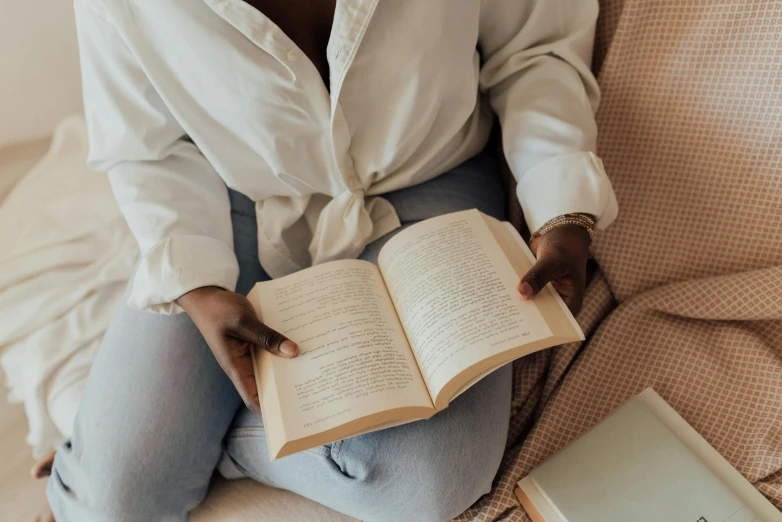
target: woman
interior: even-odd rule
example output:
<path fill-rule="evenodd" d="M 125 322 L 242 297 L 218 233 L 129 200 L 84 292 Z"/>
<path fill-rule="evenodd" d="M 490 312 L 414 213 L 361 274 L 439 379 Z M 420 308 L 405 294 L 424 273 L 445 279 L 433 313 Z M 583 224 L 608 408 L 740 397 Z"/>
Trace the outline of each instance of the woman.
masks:
<path fill-rule="evenodd" d="M 493 121 L 485 99 L 500 118 L 505 153 L 518 182 L 518 192 L 539 261 L 520 283 L 519 292 L 528 300 L 551 280 L 574 312 L 580 307 L 592 227 L 606 227 L 616 216 L 616 200 L 594 150 L 597 86 L 589 68 L 597 0 L 323 0 L 302 2 L 263 0 L 197 0 L 189 1 L 75 0 L 92 168 L 107 172 L 119 204 L 143 252 L 127 295 L 128 305 L 117 312 L 92 369 L 71 439 L 56 453 L 47 495 L 57 521 L 182 520 L 203 498 L 215 468 L 228 478 L 247 477 L 301 494 L 363 520 L 444 520 L 457 515 L 489 490 L 503 453 L 509 416 L 511 373 L 509 365 L 489 376 L 432 419 L 345 440 L 272 463 L 268 460 L 250 356 L 251 346 L 288 358 L 297 355 L 297 345 L 260 323 L 244 295 L 255 282 L 335 259 L 360 257 L 374 262 L 382 243 L 402 227 L 436 215 L 471 208 L 502 218 L 504 199 L 496 162 L 482 153 Z"/>

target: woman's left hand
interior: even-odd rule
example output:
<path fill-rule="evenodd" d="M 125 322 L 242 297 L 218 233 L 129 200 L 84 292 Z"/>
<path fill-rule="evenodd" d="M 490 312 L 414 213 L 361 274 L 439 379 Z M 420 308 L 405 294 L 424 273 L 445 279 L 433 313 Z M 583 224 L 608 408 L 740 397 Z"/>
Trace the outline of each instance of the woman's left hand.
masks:
<path fill-rule="evenodd" d="M 531 244 L 531 248 L 538 260 L 520 282 L 517 290 L 523 299 L 530 300 L 550 281 L 575 316 L 581 308 L 585 291 L 586 267 L 589 256 L 590 236 L 585 229 L 577 225 L 564 225 L 555 228 L 545 234 L 534 239 Z"/>

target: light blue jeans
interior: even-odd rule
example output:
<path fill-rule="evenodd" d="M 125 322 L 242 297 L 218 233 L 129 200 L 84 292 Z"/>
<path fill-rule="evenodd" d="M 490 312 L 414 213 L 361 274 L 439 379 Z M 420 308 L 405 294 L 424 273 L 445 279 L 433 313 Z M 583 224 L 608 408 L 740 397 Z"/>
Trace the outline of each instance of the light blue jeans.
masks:
<path fill-rule="evenodd" d="M 502 367 L 459 397 L 445 410 L 430 419 L 340 441 L 270 463 L 261 417 L 244 407 L 234 387 L 218 365 L 201 335 L 186 315 L 166 316 L 136 311 L 123 306 L 116 313 L 94 363 L 76 419 L 73 437 L 57 451 L 47 494 L 57 522 L 180 521 L 204 498 L 215 469 L 228 478 L 249 477 L 270 486 L 290 490 L 351 516 L 368 521 L 438 521 L 456 517 L 489 490 L 505 449 L 511 396 L 511 366 Z M 423 184 L 386 194 L 405 226 L 441 214 L 477 207 L 487 214 L 503 218 L 505 198 L 496 161 L 487 155 L 480 155 L 449 172 Z M 258 263 L 254 205 L 248 198 L 231 191 L 234 240 L 241 273 L 236 291 L 247 294 L 255 282 L 268 279 Z M 391 234 L 368 246 L 361 257 L 372 262 Z"/>

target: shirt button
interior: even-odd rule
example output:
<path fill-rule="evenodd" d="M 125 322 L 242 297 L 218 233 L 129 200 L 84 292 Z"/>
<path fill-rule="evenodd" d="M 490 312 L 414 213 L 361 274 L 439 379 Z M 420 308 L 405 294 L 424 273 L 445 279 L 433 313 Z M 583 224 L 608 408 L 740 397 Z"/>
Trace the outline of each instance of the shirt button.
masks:
<path fill-rule="evenodd" d="M 356 190 L 362 188 L 363 188 L 359 179 L 358 176 L 354 175 L 350 175 L 347 179 L 348 185 L 350 189 Z"/>
<path fill-rule="evenodd" d="M 289 50 L 287 53 L 287 57 L 289 61 L 294 62 L 298 59 L 298 52 L 295 50 Z"/>

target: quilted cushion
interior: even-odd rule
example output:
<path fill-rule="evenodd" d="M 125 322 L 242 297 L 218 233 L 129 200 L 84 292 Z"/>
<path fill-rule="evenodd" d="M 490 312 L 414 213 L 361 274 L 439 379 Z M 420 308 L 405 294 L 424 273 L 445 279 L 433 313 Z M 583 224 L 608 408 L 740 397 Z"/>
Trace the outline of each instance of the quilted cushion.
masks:
<path fill-rule="evenodd" d="M 598 113 L 599 151 L 616 191 L 620 209 L 618 220 L 597 239 L 593 250 L 602 270 L 589 287 L 580 320 L 588 340 L 531 355 L 515 363 L 513 409 L 507 452 L 493 491 L 462 516 L 462 520 L 529 521 L 513 495 L 513 485 L 539 463 L 596 424 L 621 403 L 651 385 L 741 473 L 777 506 L 782 507 L 782 266 L 782 74 L 782 1 L 766 0 L 603 0 L 594 61 L 604 96 Z"/>

